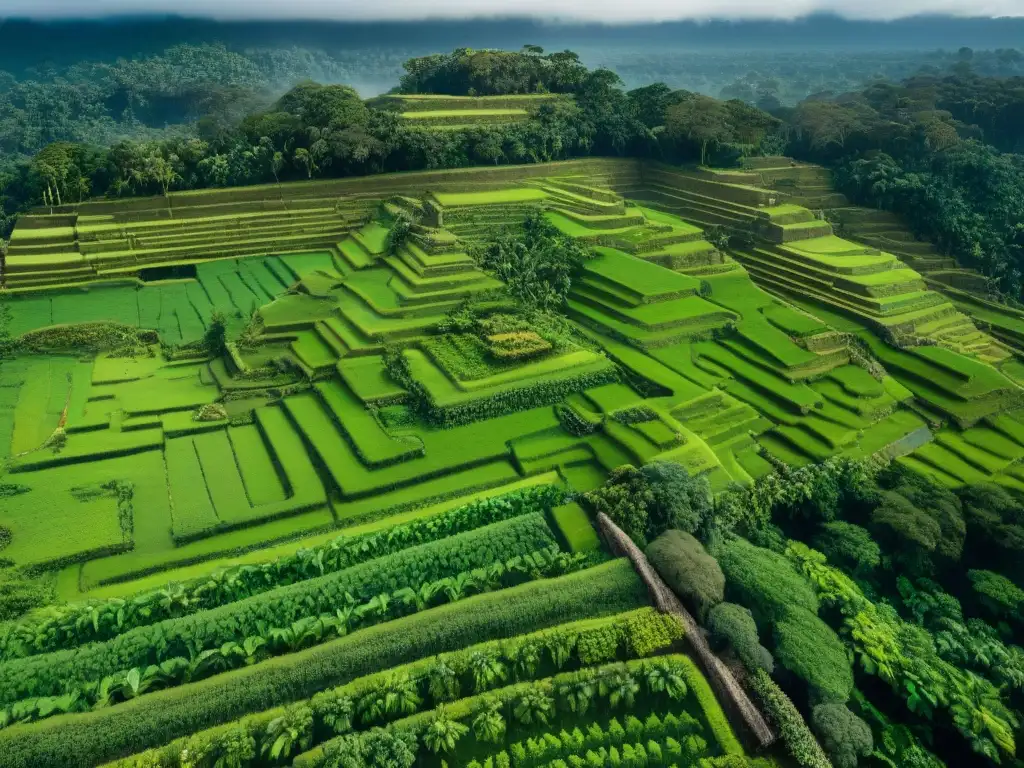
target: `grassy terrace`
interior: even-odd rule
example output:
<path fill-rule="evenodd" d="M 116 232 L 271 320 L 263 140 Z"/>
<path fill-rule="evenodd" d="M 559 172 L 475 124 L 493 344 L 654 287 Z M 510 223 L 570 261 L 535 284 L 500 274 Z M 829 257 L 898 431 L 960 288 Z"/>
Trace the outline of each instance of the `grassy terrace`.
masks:
<path fill-rule="evenodd" d="M 405 112 L 401 115 L 403 119 L 413 121 L 421 121 L 428 122 L 434 120 L 456 117 L 471 123 L 475 120 L 497 118 L 526 117 L 526 110 L 518 109 L 460 109 L 456 110 L 424 110 Z"/>
<path fill-rule="evenodd" d="M 541 189 L 526 187 L 515 187 L 503 189 L 486 191 L 459 193 L 435 193 L 435 197 L 440 204 L 445 207 L 454 207 L 480 205 L 496 205 L 512 203 L 537 202 L 547 198 L 546 192 Z"/>

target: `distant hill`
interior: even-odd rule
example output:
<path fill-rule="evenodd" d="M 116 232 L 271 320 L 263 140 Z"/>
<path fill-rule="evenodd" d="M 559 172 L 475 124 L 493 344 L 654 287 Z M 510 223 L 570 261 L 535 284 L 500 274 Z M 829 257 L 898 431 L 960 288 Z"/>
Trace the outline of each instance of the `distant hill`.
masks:
<path fill-rule="evenodd" d="M 956 49 L 962 46 L 985 48 L 1024 47 L 1024 19 L 956 18 L 945 16 L 922 16 L 891 22 L 852 21 L 829 15 L 816 15 L 792 22 L 748 21 L 677 22 L 628 26 L 568 25 L 521 19 L 357 23 L 309 21 L 247 21 L 229 22 L 171 17 L 123 17 L 86 21 L 48 22 L 12 19 L 0 22 L 0 70 L 16 71 L 48 64 L 65 64 L 84 59 L 106 59 L 150 53 L 178 43 L 222 42 L 236 49 L 290 45 L 321 48 L 329 52 L 342 49 L 388 47 L 443 51 L 459 46 L 518 48 L 524 41 L 550 48 L 596 44 L 611 46 L 670 46 L 674 48 L 811 49 Z"/>

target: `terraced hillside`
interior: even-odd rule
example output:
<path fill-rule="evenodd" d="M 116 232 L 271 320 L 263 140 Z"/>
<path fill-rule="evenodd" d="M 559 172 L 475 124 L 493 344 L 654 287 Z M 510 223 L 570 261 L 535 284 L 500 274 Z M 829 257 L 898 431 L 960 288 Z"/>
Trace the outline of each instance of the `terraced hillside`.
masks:
<path fill-rule="evenodd" d="M 993 298 L 987 279 L 980 273 L 957 264 L 951 257 L 941 255 L 931 243 L 918 239 L 895 214 L 853 205 L 847 200 L 831 191 L 831 177 L 827 169 L 797 163 L 781 157 L 775 165 L 781 165 L 762 174 L 762 181 L 765 185 L 786 193 L 812 207 L 826 208 L 829 218 L 837 224 L 846 239 L 892 254 L 909 267 L 918 272 L 929 289 L 941 293 L 962 313 L 969 316 L 977 327 L 1007 346 L 1018 352 L 1024 351 L 1024 326 L 1021 312 Z M 961 322 L 958 331 L 970 331 L 966 324 Z"/>
<path fill-rule="evenodd" d="M 767 744 L 772 735 L 700 638 L 692 618 L 668 603 L 642 556 L 625 548 L 583 496 L 621 466 L 673 460 L 719 490 L 830 457 L 888 456 L 949 486 L 988 480 L 1024 490 L 1024 371 L 1010 347 L 992 338 L 893 254 L 841 239 L 796 198 L 762 184 L 773 165 L 731 173 L 589 160 L 527 167 L 411 174 L 129 201 L 96 201 L 24 218 L 7 261 L 5 293 L 20 354 L 0 366 L 3 557 L 33 573 L 48 573 L 66 606 L 0 629 L 0 712 L 18 712 L 0 727 L 4 765 L 185 766 L 191 753 L 247 755 L 238 765 L 319 765 L 415 734 L 418 764 L 501 764 L 543 742 L 552 755 L 662 754 L 682 765 Z M 538 320 L 517 306 L 503 284 L 478 266 L 477 249 L 534 212 L 590 255 L 572 281 L 561 319 Z M 222 223 L 247 211 L 260 222 L 244 240 Z M 710 227 L 730 229 L 733 247 L 717 248 Z M 579 710 L 581 685 L 600 705 Z"/>

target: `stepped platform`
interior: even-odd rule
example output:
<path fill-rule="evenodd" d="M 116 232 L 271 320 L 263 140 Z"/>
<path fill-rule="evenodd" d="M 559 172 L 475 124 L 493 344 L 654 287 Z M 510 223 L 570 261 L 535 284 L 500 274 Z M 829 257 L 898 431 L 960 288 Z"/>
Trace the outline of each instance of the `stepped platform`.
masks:
<path fill-rule="evenodd" d="M 736 318 L 734 314 L 699 297 L 701 284 L 698 279 L 669 271 L 624 252 L 598 246 L 596 257 L 585 265 L 583 277 L 575 283 L 570 293 L 568 304 L 570 315 L 585 325 L 632 345 L 644 348 L 661 346 L 705 335 Z"/>

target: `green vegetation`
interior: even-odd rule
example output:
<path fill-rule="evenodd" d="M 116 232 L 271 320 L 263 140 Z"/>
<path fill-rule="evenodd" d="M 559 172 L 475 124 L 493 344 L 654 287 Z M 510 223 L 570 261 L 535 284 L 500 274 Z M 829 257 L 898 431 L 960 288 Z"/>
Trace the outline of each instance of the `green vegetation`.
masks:
<path fill-rule="evenodd" d="M 8 765 L 247 766 L 393 765 L 574 768 L 603 765 L 808 766 L 1007 764 L 1016 759 L 1021 665 L 1024 369 L 1014 358 L 1015 310 L 974 293 L 963 274 L 942 281 L 880 212 L 859 213 L 834 191 L 828 170 L 781 157 L 782 121 L 743 103 L 654 87 L 623 94 L 613 74 L 529 46 L 519 53 L 468 50 L 410 61 L 400 91 L 365 103 L 348 87 L 305 83 L 201 145 L 178 139 L 92 151 L 61 142 L 43 149 L 8 186 L 39 207 L 21 216 L 4 259 L 0 322 L 0 752 Z M 807 155 L 831 145 L 814 113 L 850 109 L 823 99 L 786 117 L 820 139 Z M 748 758 L 761 715 L 779 731 L 780 745 Z"/>

